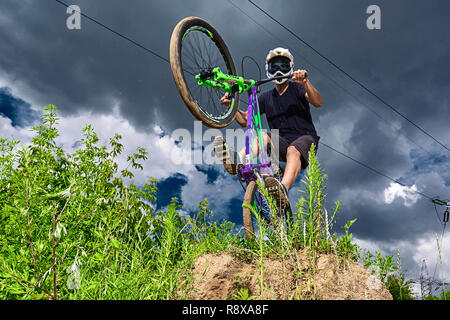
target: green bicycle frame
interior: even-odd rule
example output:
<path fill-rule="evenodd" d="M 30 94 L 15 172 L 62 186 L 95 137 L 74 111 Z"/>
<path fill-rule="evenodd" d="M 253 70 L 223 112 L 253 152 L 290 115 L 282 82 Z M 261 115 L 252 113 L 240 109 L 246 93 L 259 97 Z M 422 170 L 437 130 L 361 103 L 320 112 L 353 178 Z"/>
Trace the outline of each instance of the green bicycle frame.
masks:
<path fill-rule="evenodd" d="M 251 90 L 249 89 L 257 83 L 253 80 L 246 80 L 242 77 L 225 74 L 221 71 L 219 67 L 217 67 L 204 73 L 199 74 L 195 76 L 198 85 L 208 87 L 217 88 L 229 93 L 239 92 L 241 94 L 246 91 Z M 213 78 L 211 80 L 207 78 Z"/>
<path fill-rule="evenodd" d="M 220 89 L 231 94 L 238 92 L 241 93 L 248 91 L 249 95 L 248 107 L 246 143 L 246 154 L 244 162 L 244 166 L 241 170 L 241 176 L 247 183 L 251 180 L 255 180 L 253 168 L 257 168 L 265 173 L 271 174 L 270 163 L 265 152 L 262 131 L 261 119 L 257 97 L 257 86 L 268 81 L 266 80 L 256 82 L 255 80 L 246 80 L 242 77 L 225 74 L 221 71 L 219 67 L 206 70 L 195 76 L 198 85 Z M 258 165 L 254 165 L 253 152 L 255 136 L 259 147 L 262 164 Z"/>

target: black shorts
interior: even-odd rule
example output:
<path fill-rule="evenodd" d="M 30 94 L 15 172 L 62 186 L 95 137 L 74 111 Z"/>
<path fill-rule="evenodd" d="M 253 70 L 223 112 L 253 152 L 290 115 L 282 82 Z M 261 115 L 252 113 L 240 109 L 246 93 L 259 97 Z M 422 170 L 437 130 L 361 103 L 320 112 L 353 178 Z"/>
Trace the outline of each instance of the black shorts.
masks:
<path fill-rule="evenodd" d="M 315 150 L 317 154 L 318 145 L 320 137 L 318 136 L 307 135 L 303 135 L 290 142 L 285 137 L 278 136 L 279 140 L 279 148 L 278 159 L 281 161 L 286 162 L 287 150 L 289 146 L 293 146 L 300 152 L 301 158 L 301 169 L 307 168 L 308 164 L 308 156 L 312 143 L 316 144 L 315 145 Z M 274 148 L 274 144 L 268 148 L 268 153 L 272 152 Z M 269 137 L 276 137 L 272 133 L 268 133 Z"/>

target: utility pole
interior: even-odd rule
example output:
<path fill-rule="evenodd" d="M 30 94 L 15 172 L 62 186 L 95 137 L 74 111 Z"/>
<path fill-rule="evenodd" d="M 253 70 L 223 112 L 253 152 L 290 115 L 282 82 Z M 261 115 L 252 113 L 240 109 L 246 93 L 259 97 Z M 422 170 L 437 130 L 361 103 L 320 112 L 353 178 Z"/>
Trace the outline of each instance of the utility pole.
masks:
<path fill-rule="evenodd" d="M 433 199 L 432 201 L 435 205 L 439 205 L 447 207 L 446 208 L 444 212 L 443 218 L 443 222 L 446 223 L 449 221 L 449 217 L 450 213 L 449 211 L 450 207 L 450 202 L 446 202 L 438 199 Z"/>
<path fill-rule="evenodd" d="M 427 296 L 428 296 L 432 294 L 432 284 L 428 271 L 425 258 L 424 260 L 423 258 L 422 263 L 420 277 L 419 282 L 420 280 L 421 297 L 423 301 Z"/>

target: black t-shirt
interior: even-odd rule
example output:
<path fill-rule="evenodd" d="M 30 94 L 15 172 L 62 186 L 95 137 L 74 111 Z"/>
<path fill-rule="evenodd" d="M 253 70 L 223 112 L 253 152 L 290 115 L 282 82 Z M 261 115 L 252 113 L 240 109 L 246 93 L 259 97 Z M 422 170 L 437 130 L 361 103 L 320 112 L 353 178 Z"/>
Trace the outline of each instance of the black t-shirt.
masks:
<path fill-rule="evenodd" d="M 291 142 L 300 136 L 307 135 L 317 136 L 312 120 L 309 103 L 305 96 L 306 91 L 303 86 L 295 82 L 290 81 L 288 87 L 284 93 L 280 96 L 276 88 L 263 93 L 258 97 L 258 101 L 261 114 L 266 114 L 267 119 L 270 129 L 278 129 L 280 136 Z"/>

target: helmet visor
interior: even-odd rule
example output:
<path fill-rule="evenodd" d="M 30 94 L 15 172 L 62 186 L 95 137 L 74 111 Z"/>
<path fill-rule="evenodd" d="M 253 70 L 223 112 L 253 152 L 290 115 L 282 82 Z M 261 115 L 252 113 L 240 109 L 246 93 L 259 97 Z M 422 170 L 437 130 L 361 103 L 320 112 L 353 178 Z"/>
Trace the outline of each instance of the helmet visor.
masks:
<path fill-rule="evenodd" d="M 281 71 L 282 73 L 286 73 L 290 71 L 291 69 L 291 62 L 288 58 L 284 57 L 275 57 L 269 61 L 268 64 L 268 71 L 270 74 L 274 74 L 278 71 Z"/>

